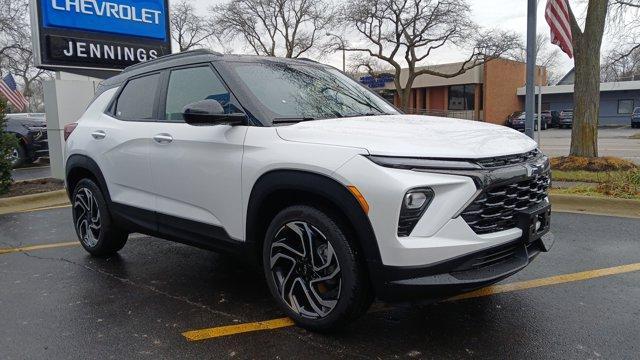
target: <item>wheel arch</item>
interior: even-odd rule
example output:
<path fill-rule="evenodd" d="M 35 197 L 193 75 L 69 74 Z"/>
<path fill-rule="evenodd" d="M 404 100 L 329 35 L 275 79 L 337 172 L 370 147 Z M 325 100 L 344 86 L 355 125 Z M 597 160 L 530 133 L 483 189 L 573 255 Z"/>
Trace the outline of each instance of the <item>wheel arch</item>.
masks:
<path fill-rule="evenodd" d="M 312 205 L 327 210 L 336 212 L 338 216 L 338 221 L 349 227 L 356 239 L 356 246 L 360 251 L 370 270 L 376 269 L 371 266 L 381 264 L 380 253 L 373 229 L 368 217 L 356 199 L 344 185 L 329 177 L 315 173 L 298 170 L 274 170 L 262 175 L 253 186 L 248 203 L 246 218 L 246 241 L 253 245 L 257 252 L 259 262 L 265 234 L 270 222 L 277 213 L 284 208 L 291 205 Z"/>
<path fill-rule="evenodd" d="M 65 178 L 67 193 L 70 199 L 73 195 L 74 188 L 79 181 L 84 178 L 89 178 L 95 181 L 99 187 L 108 203 L 111 203 L 111 200 L 107 185 L 101 170 L 95 161 L 86 155 L 74 154 L 67 159 L 65 167 Z"/>

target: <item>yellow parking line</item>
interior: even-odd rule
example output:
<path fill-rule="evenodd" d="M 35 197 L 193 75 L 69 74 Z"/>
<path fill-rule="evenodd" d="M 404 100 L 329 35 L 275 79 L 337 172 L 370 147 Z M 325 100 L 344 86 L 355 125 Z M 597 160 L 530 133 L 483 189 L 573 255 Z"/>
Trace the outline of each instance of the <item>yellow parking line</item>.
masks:
<path fill-rule="evenodd" d="M 26 252 L 37 250 L 50 249 L 54 248 L 73 247 L 81 245 L 77 240 L 72 242 L 66 242 L 47 244 L 27 246 L 23 247 L 11 248 L 0 248 L 0 255 L 5 254 L 13 253 Z"/>
<path fill-rule="evenodd" d="M 455 301 L 465 299 L 490 296 L 497 294 L 553 285 L 561 284 L 632 272 L 640 271 L 640 263 L 635 263 L 626 265 L 561 275 L 531 280 L 490 286 L 476 291 L 464 294 L 449 299 L 446 301 Z M 217 327 L 199 330 L 188 331 L 181 334 L 189 341 L 197 341 L 250 332 L 275 329 L 286 327 L 294 325 L 294 321 L 287 317 L 270 320 Z"/>
<path fill-rule="evenodd" d="M 471 292 L 459 295 L 448 300 L 449 301 L 488 296 L 503 293 L 559 284 L 579 281 L 620 274 L 637 271 L 640 271 L 640 263 L 635 263 L 621 266 L 592 270 L 569 274 L 560 275 L 544 278 L 505 284 L 494 285 Z"/>
<path fill-rule="evenodd" d="M 248 332 L 275 329 L 294 325 L 294 323 L 289 317 L 279 318 L 265 321 L 232 325 L 199 330 L 188 331 L 181 334 L 189 341 L 196 341 Z"/>

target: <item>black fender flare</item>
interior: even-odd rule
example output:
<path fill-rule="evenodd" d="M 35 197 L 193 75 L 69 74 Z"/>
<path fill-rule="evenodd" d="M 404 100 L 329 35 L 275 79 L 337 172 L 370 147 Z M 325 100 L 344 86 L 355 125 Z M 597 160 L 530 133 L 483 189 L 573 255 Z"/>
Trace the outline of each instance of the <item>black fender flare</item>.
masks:
<path fill-rule="evenodd" d="M 370 270 L 376 269 L 381 263 L 379 247 L 371 224 L 368 217 L 356 199 L 344 185 L 329 177 L 315 173 L 298 170 L 274 170 L 264 174 L 257 180 L 252 189 L 247 208 L 246 237 L 247 241 L 257 244 L 258 240 L 255 227 L 260 217 L 261 206 L 271 193 L 282 191 L 300 191 L 318 196 L 329 202 L 343 213 L 356 235 L 358 243 Z"/>
<path fill-rule="evenodd" d="M 91 158 L 85 155 L 78 154 L 74 154 L 67 159 L 65 167 L 65 181 L 68 195 L 71 200 L 73 190 L 68 182 L 73 171 L 80 169 L 91 174 L 97 181 L 99 186 L 102 191 L 105 198 L 110 205 L 111 199 L 106 181 L 100 168 L 96 162 Z"/>

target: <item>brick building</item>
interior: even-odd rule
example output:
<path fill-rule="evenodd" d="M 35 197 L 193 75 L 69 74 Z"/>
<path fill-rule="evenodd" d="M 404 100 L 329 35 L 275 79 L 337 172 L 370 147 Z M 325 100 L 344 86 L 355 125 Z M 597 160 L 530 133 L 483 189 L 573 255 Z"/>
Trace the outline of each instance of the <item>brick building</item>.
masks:
<path fill-rule="evenodd" d="M 525 63 L 500 58 L 488 62 L 454 78 L 445 78 L 428 75 L 419 76 L 414 82 L 410 98 L 409 108 L 411 113 L 425 114 L 438 116 L 453 117 L 503 124 L 510 113 L 524 109 L 524 99 L 518 96 L 517 89 L 525 85 L 526 72 Z M 396 105 L 400 102 L 393 83 L 393 77 L 388 76 L 377 79 L 370 76 L 361 76 L 360 81 L 371 88 Z M 452 73 L 457 71 L 461 65 L 460 63 L 427 66 L 433 70 L 444 73 Z M 547 85 L 547 80 L 546 68 L 537 67 L 537 83 Z M 401 83 L 406 82 L 407 72 L 403 69 L 401 76 Z"/>

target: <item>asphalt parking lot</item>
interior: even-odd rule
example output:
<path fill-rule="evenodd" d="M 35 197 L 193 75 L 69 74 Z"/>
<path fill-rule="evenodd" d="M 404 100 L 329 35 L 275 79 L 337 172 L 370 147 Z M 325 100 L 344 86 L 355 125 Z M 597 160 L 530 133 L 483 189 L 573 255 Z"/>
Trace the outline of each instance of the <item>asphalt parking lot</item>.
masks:
<path fill-rule="evenodd" d="M 70 207 L 0 216 L 0 319 L 0 359 L 128 358 L 433 358 L 612 358 L 623 359 L 637 358 L 640 351 L 640 307 L 637 302 L 640 297 L 640 221 L 633 219 L 562 213 L 554 213 L 552 229 L 556 237 L 555 247 L 513 278 L 461 299 L 426 305 L 395 305 L 375 304 L 370 313 L 340 333 L 328 335 L 314 334 L 291 325 L 271 300 L 260 273 L 242 260 L 135 234 L 118 256 L 104 259 L 89 257 L 78 244 L 71 224 Z"/>
<path fill-rule="evenodd" d="M 624 158 L 640 165 L 640 139 L 630 139 L 632 135 L 640 133 L 640 129 L 633 129 L 629 127 L 622 127 L 618 128 L 599 128 L 599 138 L 598 143 L 600 156 L 612 156 Z M 553 128 L 541 132 L 541 148 L 548 156 L 566 156 L 569 152 L 571 137 L 571 129 L 557 129 Z"/>

